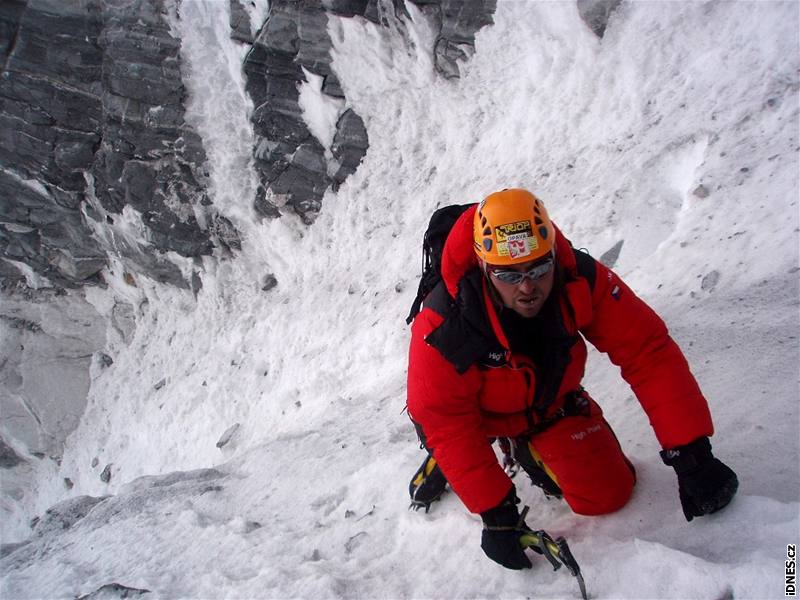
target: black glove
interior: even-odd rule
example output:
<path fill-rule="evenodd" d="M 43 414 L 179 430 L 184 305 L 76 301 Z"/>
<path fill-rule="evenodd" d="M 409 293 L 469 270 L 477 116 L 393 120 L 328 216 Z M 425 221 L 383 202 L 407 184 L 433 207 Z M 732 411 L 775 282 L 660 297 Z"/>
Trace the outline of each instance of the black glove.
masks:
<path fill-rule="evenodd" d="M 669 450 L 665 450 L 660 453 L 664 463 L 674 468 L 678 477 L 680 501 L 687 521 L 691 521 L 694 517 L 713 513 L 725 507 L 732 499 L 738 488 L 738 480 L 736 474 L 727 466 L 712 455 L 710 442 L 707 437 L 701 437 L 689 444 Z"/>
<path fill-rule="evenodd" d="M 494 561 L 507 568 L 517 570 L 532 567 L 532 563 L 525 553 L 520 543 L 520 536 L 530 530 L 520 516 L 516 505 L 519 501 L 516 495 L 515 488 L 513 485 L 510 491 L 499 505 L 480 514 L 484 524 L 481 546 L 487 556 Z"/>

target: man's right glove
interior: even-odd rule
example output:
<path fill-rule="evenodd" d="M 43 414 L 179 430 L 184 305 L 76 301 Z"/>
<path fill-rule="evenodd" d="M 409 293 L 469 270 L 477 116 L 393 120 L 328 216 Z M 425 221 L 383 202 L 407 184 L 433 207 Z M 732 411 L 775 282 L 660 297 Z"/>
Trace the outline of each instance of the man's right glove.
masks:
<path fill-rule="evenodd" d="M 532 567 L 532 563 L 525 553 L 520 543 L 521 534 L 531 531 L 520 516 L 516 505 L 519 501 L 516 495 L 515 488 L 512 484 L 510 491 L 499 505 L 480 514 L 484 524 L 481 546 L 487 556 L 494 561 L 507 568 L 517 570 Z"/>
<path fill-rule="evenodd" d="M 736 474 L 726 465 L 712 455 L 709 437 L 701 437 L 689 444 L 669 450 L 664 450 L 660 454 L 664 463 L 674 468 L 678 477 L 680 501 L 687 521 L 692 521 L 694 517 L 713 513 L 725 507 L 732 499 L 738 488 L 738 480 Z"/>

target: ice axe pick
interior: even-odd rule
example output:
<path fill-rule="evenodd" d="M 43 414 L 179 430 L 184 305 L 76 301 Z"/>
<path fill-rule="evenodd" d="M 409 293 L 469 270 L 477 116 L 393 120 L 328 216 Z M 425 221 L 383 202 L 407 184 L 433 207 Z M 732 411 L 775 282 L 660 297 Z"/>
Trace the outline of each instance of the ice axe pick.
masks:
<path fill-rule="evenodd" d="M 561 537 L 554 539 L 542 529 L 537 531 L 527 531 L 520 536 L 520 543 L 523 548 L 531 548 L 537 550 L 548 560 L 556 571 L 564 564 L 570 572 L 577 579 L 583 600 L 588 600 L 585 584 L 580 568 L 570 550 L 565 538 Z M 528 507 L 524 507 L 520 520 L 524 520 Z"/>

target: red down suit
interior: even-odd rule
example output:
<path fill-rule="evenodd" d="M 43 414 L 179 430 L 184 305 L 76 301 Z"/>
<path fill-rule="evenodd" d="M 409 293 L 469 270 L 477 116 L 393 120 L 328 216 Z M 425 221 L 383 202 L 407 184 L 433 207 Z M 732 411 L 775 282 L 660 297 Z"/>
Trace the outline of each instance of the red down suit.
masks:
<path fill-rule="evenodd" d="M 410 417 L 417 425 L 451 486 L 471 513 L 481 513 L 499 504 L 513 485 L 496 458 L 489 440 L 494 437 L 530 436 L 531 443 L 548 436 L 549 457 L 569 462 L 569 448 L 558 446 L 558 429 L 567 417 L 540 433 L 537 428 L 557 415 L 582 382 L 587 355 L 586 340 L 608 355 L 632 389 L 646 413 L 663 449 L 673 448 L 714 433 L 708 406 L 684 357 L 662 320 L 612 271 L 583 252 L 575 251 L 556 227 L 557 282 L 549 299 L 563 330 L 556 353 L 562 354 L 555 379 L 529 356 L 512 351 L 473 249 L 473 207 L 462 214 L 449 234 L 442 254 L 442 280 L 426 299 L 424 306 L 413 322 L 409 356 L 407 405 Z M 631 473 L 624 499 L 608 510 L 579 509 L 570 501 L 574 511 L 589 514 L 608 512 L 624 504 L 634 483 Z M 592 409 L 616 442 L 597 405 L 592 401 Z M 566 430 L 561 439 L 581 437 Z"/>

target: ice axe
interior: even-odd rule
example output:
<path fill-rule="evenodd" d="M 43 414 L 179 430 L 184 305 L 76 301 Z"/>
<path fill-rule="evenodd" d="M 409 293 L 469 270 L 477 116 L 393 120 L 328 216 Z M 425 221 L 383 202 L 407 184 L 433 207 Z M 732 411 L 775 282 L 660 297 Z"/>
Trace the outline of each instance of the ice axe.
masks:
<path fill-rule="evenodd" d="M 555 570 L 559 569 L 563 564 L 578 581 L 583 600 L 588 600 L 585 584 L 580 568 L 572 554 L 565 538 L 559 537 L 555 540 L 543 530 L 537 531 L 528 531 L 520 536 L 520 543 L 523 548 L 531 548 L 539 552 L 548 560 Z M 521 518 L 523 521 L 529 507 L 524 507 Z"/>

